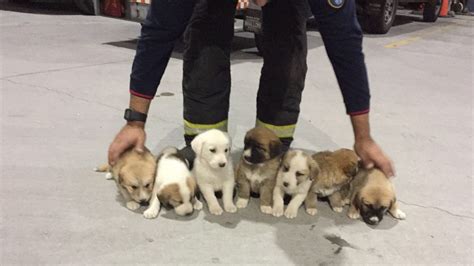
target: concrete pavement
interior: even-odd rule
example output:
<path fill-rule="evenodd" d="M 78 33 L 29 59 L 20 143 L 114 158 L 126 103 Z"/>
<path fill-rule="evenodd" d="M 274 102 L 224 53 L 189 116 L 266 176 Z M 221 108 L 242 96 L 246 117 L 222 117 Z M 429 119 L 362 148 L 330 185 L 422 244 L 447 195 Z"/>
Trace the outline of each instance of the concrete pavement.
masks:
<path fill-rule="evenodd" d="M 205 210 L 184 219 L 164 210 L 156 220 L 149 220 L 122 207 L 114 183 L 91 171 L 94 166 L 105 161 L 108 144 L 123 124 L 122 113 L 128 102 L 128 78 L 134 54 L 133 41 L 139 33 L 139 23 L 101 17 L 82 16 L 73 12 L 52 14 L 0 11 L 1 148 L 0 219 L 0 264 L 108 263 L 199 264 L 299 264 L 310 265 L 357 264 L 473 264 L 473 154 L 472 137 L 473 115 L 473 16 L 442 19 L 432 25 L 418 22 L 409 17 L 401 17 L 387 36 L 365 36 L 364 46 L 372 90 L 372 130 L 374 136 L 396 163 L 397 176 L 394 180 L 401 209 L 407 213 L 407 221 L 396 221 L 388 215 L 379 226 L 374 228 L 332 212 L 326 203 L 321 203 L 317 217 L 310 217 L 301 209 L 296 220 L 276 218 L 259 213 L 254 199 L 247 209 L 215 218 Z M 318 151 L 353 146 L 351 128 L 334 75 L 317 31 L 309 31 L 308 77 L 294 146 Z M 242 149 L 244 132 L 254 125 L 256 92 L 262 59 L 256 56 L 249 34 L 238 33 L 232 58 L 232 93 L 229 131 L 234 140 L 234 152 Z M 159 90 L 163 94 L 154 100 L 147 125 L 148 145 L 155 152 L 168 145 L 182 146 L 181 95 L 182 62 L 179 51 L 174 53 Z"/>

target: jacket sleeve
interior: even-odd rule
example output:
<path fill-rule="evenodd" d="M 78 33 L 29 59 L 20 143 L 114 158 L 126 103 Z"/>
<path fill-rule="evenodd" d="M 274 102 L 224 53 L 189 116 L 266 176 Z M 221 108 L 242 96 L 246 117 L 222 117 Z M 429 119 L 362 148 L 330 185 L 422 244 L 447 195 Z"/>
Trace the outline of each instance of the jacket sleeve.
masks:
<path fill-rule="evenodd" d="M 142 25 L 141 34 L 138 41 L 136 53 L 134 60 L 130 77 L 130 93 L 143 98 L 151 99 L 155 96 L 157 89 L 170 58 L 176 41 L 181 37 L 187 25 L 193 10 L 195 0 L 153 0 L 150 7 L 146 20 Z"/>
<path fill-rule="evenodd" d="M 325 14 L 320 21 L 320 30 L 326 49 L 329 58 L 333 67 L 341 90 L 345 105 L 347 114 L 352 115 L 364 114 L 369 112 L 370 104 L 370 95 L 367 72 L 362 49 L 362 32 L 355 13 L 355 0 L 346 0 L 345 6 L 340 9 L 336 10 L 328 6 L 325 1 L 319 1 L 325 4 Z"/>

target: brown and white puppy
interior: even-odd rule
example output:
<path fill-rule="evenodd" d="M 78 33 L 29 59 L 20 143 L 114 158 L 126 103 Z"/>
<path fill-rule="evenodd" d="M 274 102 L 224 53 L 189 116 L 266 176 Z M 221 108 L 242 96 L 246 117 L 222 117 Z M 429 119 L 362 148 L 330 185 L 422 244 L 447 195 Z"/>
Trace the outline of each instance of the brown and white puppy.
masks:
<path fill-rule="evenodd" d="M 354 179 L 346 188 L 349 188 L 349 192 L 342 190 L 341 193 L 341 198 L 343 198 L 351 204 L 347 215 L 352 219 L 357 219 L 362 216 L 362 218 L 367 224 L 376 225 L 382 221 L 383 217 L 387 211 L 395 218 L 404 220 L 406 218 L 406 214 L 398 208 L 394 187 L 388 178 L 380 170 L 376 169 L 367 170 L 361 169 Z"/>
<path fill-rule="evenodd" d="M 315 153 L 312 157 L 318 164 L 320 169 L 319 175 L 315 179 L 312 184 L 310 191 L 305 201 L 306 212 L 311 215 L 315 215 L 317 211 L 316 205 L 317 197 L 328 197 L 332 209 L 337 212 L 341 212 L 344 205 L 338 194 L 333 196 L 333 194 L 351 181 L 358 171 L 358 157 L 354 151 L 347 149 L 340 149 L 333 152 L 327 151 Z"/>
<path fill-rule="evenodd" d="M 169 147 L 162 151 L 157 160 L 157 166 L 156 177 L 149 208 L 143 213 L 144 217 L 149 219 L 157 217 L 160 209 L 160 202 L 164 205 L 175 209 L 176 214 L 182 216 L 190 214 L 195 210 L 200 210 L 202 207 L 202 203 L 196 199 L 196 188 L 197 188 L 195 179 L 188 168 L 189 163 L 179 154 L 177 149 L 173 147 Z"/>
<path fill-rule="evenodd" d="M 256 127 L 247 132 L 244 142 L 244 151 L 236 170 L 236 180 L 238 188 L 238 198 L 236 204 L 238 208 L 245 208 L 248 204 L 251 192 L 260 194 L 260 208 L 263 213 L 272 214 L 272 205 L 273 191 L 275 184 L 277 172 L 281 161 L 282 153 L 282 143 L 274 132 L 264 127 Z"/>
<path fill-rule="evenodd" d="M 124 198 L 126 207 L 131 210 L 137 210 L 141 205 L 145 205 L 149 202 L 155 178 L 156 168 L 156 164 L 155 157 L 146 147 L 144 153 L 139 153 L 135 150 L 131 149 L 123 153 L 118 160 L 115 165 L 111 166 L 107 164 L 94 169 L 98 172 L 107 172 L 106 178 L 115 180 L 120 193 Z"/>
<path fill-rule="evenodd" d="M 315 160 L 311 156 L 300 150 L 290 150 L 284 156 L 279 169 L 273 194 L 273 216 L 279 217 L 284 214 L 286 217 L 291 219 L 296 217 L 299 208 L 306 198 L 311 187 L 312 182 L 317 176 L 319 172 L 319 167 Z M 284 212 L 284 194 L 290 195 L 292 198 Z"/>

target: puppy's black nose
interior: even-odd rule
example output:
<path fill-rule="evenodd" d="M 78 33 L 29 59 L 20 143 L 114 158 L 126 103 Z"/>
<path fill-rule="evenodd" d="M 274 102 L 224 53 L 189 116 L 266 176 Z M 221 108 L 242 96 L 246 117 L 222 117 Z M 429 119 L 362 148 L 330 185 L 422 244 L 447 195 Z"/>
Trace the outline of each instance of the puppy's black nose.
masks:
<path fill-rule="evenodd" d="M 283 186 L 287 187 L 289 184 L 288 182 L 283 182 Z"/>
<path fill-rule="evenodd" d="M 141 206 L 148 206 L 148 201 L 144 200 L 142 200 L 139 202 Z"/>
<path fill-rule="evenodd" d="M 219 166 L 222 167 L 220 168 L 225 167 L 226 163 L 219 163 Z"/>

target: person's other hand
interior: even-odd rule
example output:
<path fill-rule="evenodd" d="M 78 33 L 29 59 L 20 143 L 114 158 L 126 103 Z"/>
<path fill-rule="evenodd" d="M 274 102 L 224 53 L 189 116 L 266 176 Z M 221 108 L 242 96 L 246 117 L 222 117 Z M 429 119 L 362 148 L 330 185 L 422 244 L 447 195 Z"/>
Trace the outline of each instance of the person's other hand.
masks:
<path fill-rule="evenodd" d="M 395 172 L 393 164 L 389 157 L 385 154 L 377 143 L 372 139 L 366 139 L 362 140 L 356 140 L 354 145 L 354 149 L 357 154 L 361 159 L 363 164 L 366 169 L 370 169 L 376 167 L 380 169 L 387 177 L 391 177 L 395 175 Z"/>
<path fill-rule="evenodd" d="M 268 3 L 268 0 L 253 0 L 255 4 L 261 7 L 262 7 Z"/>
<path fill-rule="evenodd" d="M 133 147 L 136 151 L 140 152 L 140 153 L 144 151 L 145 147 L 146 134 L 144 128 L 144 124 L 139 122 L 134 123 L 129 123 L 124 126 L 116 136 L 112 142 L 109 147 L 108 154 L 108 159 L 109 165 L 114 165 L 120 156 L 128 149 Z"/>

